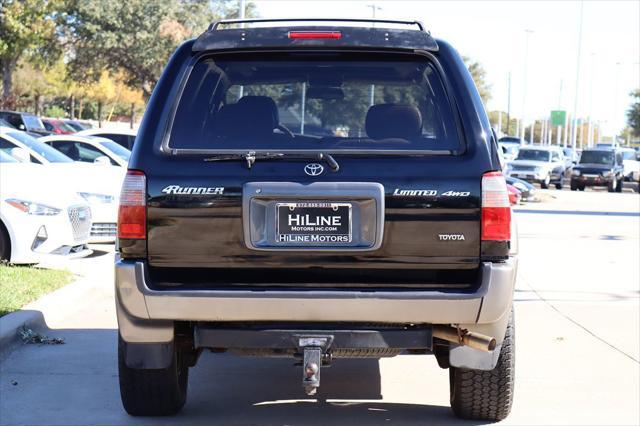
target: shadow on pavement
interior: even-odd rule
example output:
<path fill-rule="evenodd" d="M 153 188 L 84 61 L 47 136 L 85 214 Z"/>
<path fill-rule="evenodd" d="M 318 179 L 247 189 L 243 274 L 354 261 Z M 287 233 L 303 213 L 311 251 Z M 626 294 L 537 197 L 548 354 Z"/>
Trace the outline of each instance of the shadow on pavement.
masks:
<path fill-rule="evenodd" d="M 67 425 L 94 424 L 124 425 L 147 424 L 223 424 L 227 425 L 304 424 L 340 425 L 345 424 L 458 424 L 473 425 L 478 423 L 456 420 L 448 406 L 411 404 L 382 401 L 380 369 L 378 359 L 337 359 L 330 368 L 322 369 L 322 397 L 329 402 L 319 402 L 307 398 L 301 387 L 301 366 L 294 366 L 291 359 L 241 357 L 228 354 L 204 353 L 196 367 L 190 370 L 189 394 L 187 402 L 181 414 L 171 418 L 131 418 L 121 408 L 119 396 L 116 355 L 117 331 L 112 329 L 63 329 L 43 331 L 50 337 L 61 337 L 66 340 L 64 345 L 24 345 L 13 351 L 3 362 L 0 371 L 0 424 L 63 424 Z M 447 389 L 433 388 L 425 383 L 423 392 L 447 392 Z"/>
<path fill-rule="evenodd" d="M 89 259 L 103 256 L 109 254 L 113 253 L 112 252 L 100 250 L 98 249 L 92 249 L 92 253 L 84 257 L 83 259 Z"/>

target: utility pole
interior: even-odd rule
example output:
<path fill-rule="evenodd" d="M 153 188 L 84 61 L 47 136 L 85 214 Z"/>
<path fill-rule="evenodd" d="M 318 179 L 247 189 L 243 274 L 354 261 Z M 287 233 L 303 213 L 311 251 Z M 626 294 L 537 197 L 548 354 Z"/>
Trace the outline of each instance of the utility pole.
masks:
<path fill-rule="evenodd" d="M 593 144 L 593 121 L 592 117 L 593 95 L 593 86 L 595 70 L 596 63 L 595 58 L 595 52 L 591 52 L 591 57 L 590 83 L 589 94 L 589 100 L 588 123 L 587 147 L 591 147 Z"/>
<path fill-rule="evenodd" d="M 562 110 L 562 106 L 563 84 L 563 79 L 561 79 L 560 82 L 559 92 L 558 103 L 558 110 Z M 559 124 L 557 127 L 556 143 L 559 147 L 561 145 L 561 141 L 562 133 L 563 126 Z M 565 113 L 565 120 L 566 118 L 566 111 Z M 566 147 L 566 143 L 565 141 L 565 145 Z"/>
<path fill-rule="evenodd" d="M 618 110 L 618 95 L 619 89 L 620 69 L 621 63 L 616 61 L 616 70 L 615 72 L 616 76 L 615 80 L 614 97 L 614 102 L 612 122 L 612 126 L 615 126 L 615 118 L 617 114 Z M 618 131 L 616 128 L 614 131 L 614 143 L 615 143 L 618 135 Z"/>
<path fill-rule="evenodd" d="M 245 17 L 245 8 L 246 10 L 245 0 L 239 0 L 239 14 L 238 12 L 239 19 L 244 19 Z M 242 98 L 244 94 L 244 87 L 242 84 L 239 88 L 238 96 L 238 100 Z M 242 27 L 244 27 L 244 24 L 241 24 Z"/>
<path fill-rule="evenodd" d="M 305 106 L 306 100 L 306 81 L 302 82 L 301 104 L 301 108 L 300 129 L 300 134 L 302 135 L 304 134 L 305 120 L 305 116 L 306 110 Z"/>
<path fill-rule="evenodd" d="M 370 88 L 370 106 L 373 106 L 375 102 L 375 85 L 371 83 Z M 372 12 L 372 17 L 375 21 L 376 17 L 376 11 L 378 10 L 382 10 L 382 8 L 378 6 L 374 3 L 370 4 L 365 5 L 371 8 Z M 375 26 L 375 23 L 373 23 L 373 26 Z"/>
<path fill-rule="evenodd" d="M 573 127 L 571 143 L 571 147 L 575 150 L 576 146 L 577 134 L 577 114 L 578 100 L 579 88 L 580 66 L 581 54 L 583 21 L 584 1 L 581 1 L 580 6 L 579 30 L 578 33 L 578 45 L 576 63 L 576 71 L 574 104 L 573 113 Z"/>
<path fill-rule="evenodd" d="M 509 71 L 508 76 L 508 88 L 507 109 L 507 129 L 506 134 L 509 135 L 510 133 L 510 116 L 511 96 L 511 71 Z"/>
<path fill-rule="evenodd" d="M 523 82 L 523 87 L 522 110 L 521 114 L 522 116 L 521 135 L 521 139 L 525 140 L 524 139 L 525 132 L 526 108 L 527 84 L 528 59 L 528 55 L 529 37 L 533 32 L 532 30 L 525 30 L 525 50 L 524 59 Z"/>
<path fill-rule="evenodd" d="M 530 144 L 533 145 L 535 141 L 534 140 L 534 134 L 536 121 L 534 119 L 531 125 L 530 132 Z"/>

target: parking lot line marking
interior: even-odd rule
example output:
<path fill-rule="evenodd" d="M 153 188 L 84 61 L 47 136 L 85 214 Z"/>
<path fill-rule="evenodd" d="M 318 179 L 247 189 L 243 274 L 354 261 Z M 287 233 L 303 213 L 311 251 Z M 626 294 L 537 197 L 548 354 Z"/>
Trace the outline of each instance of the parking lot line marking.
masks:
<path fill-rule="evenodd" d="M 640 361 L 633 356 L 627 353 L 621 349 L 607 341 L 590 330 L 563 312 L 559 309 L 552 303 L 545 298 L 531 285 L 527 279 L 523 277 L 519 277 L 519 280 L 522 280 L 531 290 L 537 297 L 555 311 L 563 317 L 583 330 L 593 337 L 600 341 L 611 348 L 640 365 Z"/>

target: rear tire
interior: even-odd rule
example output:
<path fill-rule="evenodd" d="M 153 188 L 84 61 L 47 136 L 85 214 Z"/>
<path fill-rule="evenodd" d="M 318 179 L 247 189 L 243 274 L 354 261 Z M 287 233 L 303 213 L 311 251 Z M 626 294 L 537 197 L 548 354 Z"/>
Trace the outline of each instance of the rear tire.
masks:
<path fill-rule="evenodd" d="M 570 187 L 571 191 L 576 191 L 578 189 L 578 185 L 579 184 L 571 182 Z"/>
<path fill-rule="evenodd" d="M 579 191 L 585 191 L 585 185 L 581 185 L 578 187 Z"/>
<path fill-rule="evenodd" d="M 618 182 L 617 186 L 614 192 L 621 193 L 623 188 L 624 183 L 624 179 L 620 179 Z"/>
<path fill-rule="evenodd" d="M 493 421 L 504 420 L 509 414 L 513 403 L 515 370 L 515 330 L 514 319 L 512 311 L 496 367 L 489 371 L 471 370 L 462 368 L 450 367 L 450 399 L 452 410 L 457 417 L 465 419 Z"/>
<path fill-rule="evenodd" d="M 0 222 L 0 261 L 9 261 L 11 257 L 11 245 L 9 236 L 4 224 Z"/>
<path fill-rule="evenodd" d="M 127 413 L 133 416 L 168 416 L 177 414 L 184 405 L 186 401 L 188 378 L 188 368 L 179 351 L 174 350 L 172 361 L 168 368 L 162 369 L 137 369 L 128 367 L 125 362 L 124 355 L 124 341 L 118 335 L 118 361 L 120 389 L 122 404 Z"/>
<path fill-rule="evenodd" d="M 541 188 L 543 189 L 547 189 L 549 188 L 550 180 L 550 175 L 548 175 L 544 180 L 540 182 Z"/>
<path fill-rule="evenodd" d="M 556 189 L 558 190 L 562 190 L 563 188 L 563 186 L 561 182 L 560 183 L 556 183 L 555 186 Z"/>

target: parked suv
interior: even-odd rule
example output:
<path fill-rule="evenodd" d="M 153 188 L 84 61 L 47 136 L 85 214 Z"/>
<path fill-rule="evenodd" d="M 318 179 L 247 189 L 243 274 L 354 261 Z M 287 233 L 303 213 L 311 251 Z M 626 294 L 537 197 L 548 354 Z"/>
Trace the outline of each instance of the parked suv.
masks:
<path fill-rule="evenodd" d="M 585 187 L 590 186 L 599 187 L 606 186 L 609 192 L 622 192 L 624 173 L 623 157 L 620 150 L 612 148 L 595 148 L 583 150 L 579 163 L 573 169 L 571 179 L 571 190 L 577 190 L 584 191 Z"/>
<path fill-rule="evenodd" d="M 314 26 L 300 19 L 291 26 L 269 26 L 269 20 L 218 22 L 196 40 L 187 41 L 175 51 L 153 92 L 135 143 L 121 197 L 118 230 L 119 253 L 115 263 L 120 391 L 125 410 L 132 415 L 165 415 L 177 413 L 185 403 L 188 373 L 204 349 L 241 355 L 290 357 L 301 361 L 302 388 L 310 395 L 317 393 L 323 367 L 342 358 L 388 357 L 400 354 L 433 354 L 440 367 L 450 369 L 450 394 L 453 411 L 463 418 L 497 420 L 508 416 L 513 398 L 515 345 L 512 302 L 518 252 L 505 180 L 500 171 L 499 149 L 474 83 L 458 53 L 446 42 L 434 39 L 418 22 L 375 21 L 375 28 L 351 26 L 353 20 L 331 21 L 335 26 Z M 229 28 L 259 22 L 261 27 Z"/>
<path fill-rule="evenodd" d="M 562 150 L 560 148 L 551 146 L 525 146 L 521 147 L 516 158 L 508 164 L 506 172 L 508 177 L 515 177 L 530 182 L 539 183 L 542 189 L 547 189 L 550 184 L 554 184 L 557 189 L 562 189 L 562 184 L 567 167 Z"/>

